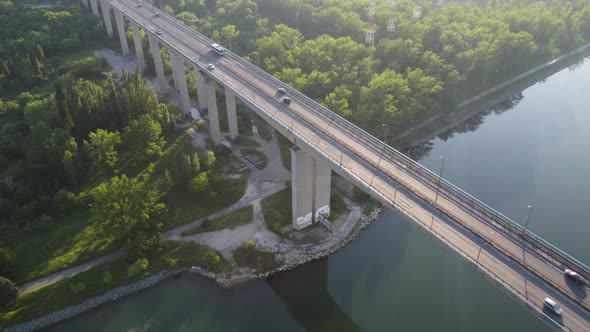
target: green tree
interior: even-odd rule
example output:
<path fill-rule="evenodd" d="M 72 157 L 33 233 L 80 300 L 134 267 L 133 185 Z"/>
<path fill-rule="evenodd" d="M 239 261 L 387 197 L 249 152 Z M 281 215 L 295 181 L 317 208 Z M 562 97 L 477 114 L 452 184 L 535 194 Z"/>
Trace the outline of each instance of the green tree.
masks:
<path fill-rule="evenodd" d="M 129 126 L 125 128 L 123 136 L 125 142 L 129 145 L 130 149 L 135 155 L 140 160 L 148 159 L 160 156 L 162 152 L 161 150 L 165 143 L 164 139 L 162 135 L 161 125 L 157 122 L 149 115 L 143 115 L 138 119 L 131 122 Z"/>
<path fill-rule="evenodd" d="M 16 301 L 18 297 L 18 290 L 15 286 L 13 282 L 6 278 L 0 276 L 0 309 L 4 308 L 8 308 L 12 306 Z"/>
<path fill-rule="evenodd" d="M 0 248 L 0 275 L 10 279 L 14 278 L 16 274 L 16 263 L 14 257 L 14 253 L 6 248 Z"/>
<path fill-rule="evenodd" d="M 109 181 L 98 186 L 93 193 L 93 202 L 91 206 L 92 221 L 102 226 L 105 233 L 118 238 L 127 238 L 127 252 L 130 257 L 141 257 L 160 248 L 162 237 L 161 232 L 162 224 L 156 221 L 156 217 L 165 210 L 165 204 L 158 203 L 159 192 L 148 184 L 140 182 L 137 178 L 129 179 L 126 175 L 120 177 L 114 177 Z"/>
<path fill-rule="evenodd" d="M 111 132 L 101 129 L 97 129 L 96 132 L 91 132 L 89 135 L 88 140 L 84 140 L 84 148 L 93 163 L 93 169 L 100 170 L 112 169 L 118 161 L 118 154 L 115 149 L 118 144 L 121 144 L 121 136 L 119 132 Z"/>
<path fill-rule="evenodd" d="M 145 272 L 147 269 L 149 265 L 149 261 L 144 257 L 145 258 L 140 258 L 135 261 L 128 269 L 128 276 L 133 277 L 141 274 Z"/>
<path fill-rule="evenodd" d="M 224 38 L 227 38 L 229 46 L 230 51 L 232 50 L 232 46 L 231 42 L 233 38 L 234 39 L 239 36 L 239 31 L 237 30 L 235 25 L 225 25 L 227 26 L 223 27 L 221 33 Z"/>

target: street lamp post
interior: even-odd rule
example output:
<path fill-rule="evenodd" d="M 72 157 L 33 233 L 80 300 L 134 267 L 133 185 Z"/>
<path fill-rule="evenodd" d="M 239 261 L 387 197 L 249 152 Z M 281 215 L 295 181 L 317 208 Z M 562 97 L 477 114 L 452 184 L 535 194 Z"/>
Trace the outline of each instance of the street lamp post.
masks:
<path fill-rule="evenodd" d="M 437 200 L 439 193 L 439 189 L 442 177 L 443 170 L 444 168 L 444 164 L 445 160 L 443 156 L 440 156 L 440 159 L 442 159 L 442 162 L 439 174 L 439 178 L 437 184 L 436 193 L 434 202 L 433 206 L 434 208 L 432 214 L 432 218 L 431 222 L 430 229 L 432 229 L 434 220 L 434 213 L 436 208 Z"/>
<path fill-rule="evenodd" d="M 523 259 L 523 264 L 526 268 L 525 248 L 525 236 L 526 228 L 530 220 L 530 218 L 533 208 L 530 204 L 529 207 L 528 205 L 529 210 L 528 214 L 524 221 L 524 224 L 522 233 L 521 238 L 522 236 L 522 241 Z"/>

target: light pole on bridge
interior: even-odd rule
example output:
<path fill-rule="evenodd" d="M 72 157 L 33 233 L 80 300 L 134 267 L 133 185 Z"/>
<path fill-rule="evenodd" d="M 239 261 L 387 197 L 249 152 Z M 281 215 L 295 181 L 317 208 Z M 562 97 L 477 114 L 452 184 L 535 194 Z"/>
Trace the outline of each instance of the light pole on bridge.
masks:
<path fill-rule="evenodd" d="M 525 238 L 526 228 L 530 220 L 530 217 L 532 213 L 533 207 L 534 206 L 530 205 L 528 206 L 529 210 L 528 214 L 524 221 L 524 223 L 523 230 L 521 235 L 522 239 L 523 261 L 523 264 L 526 268 L 525 243 Z"/>
<path fill-rule="evenodd" d="M 442 156 L 440 156 L 440 159 L 442 159 L 442 162 L 441 167 L 439 172 L 439 176 L 437 184 L 436 193 L 434 202 L 433 207 L 434 209 L 432 213 L 432 217 L 430 229 L 432 229 L 434 220 L 434 213 L 436 208 L 437 200 L 439 193 L 440 184 L 442 179 L 442 174 L 443 174 L 445 158 Z"/>
<path fill-rule="evenodd" d="M 387 123 L 383 123 L 382 126 L 385 127 L 385 130 L 383 143 L 383 147 L 378 161 L 377 168 L 379 168 L 379 166 L 387 145 L 387 137 L 388 125 Z M 375 175 L 374 173 L 369 186 L 371 186 L 373 181 L 375 177 Z"/>

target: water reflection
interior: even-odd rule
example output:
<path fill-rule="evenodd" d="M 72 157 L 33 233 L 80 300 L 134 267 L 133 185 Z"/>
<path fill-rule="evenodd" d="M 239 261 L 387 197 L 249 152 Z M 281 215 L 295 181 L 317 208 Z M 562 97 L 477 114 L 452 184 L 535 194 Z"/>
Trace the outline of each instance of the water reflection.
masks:
<path fill-rule="evenodd" d="M 349 331 L 353 332 L 362 330 L 357 324 L 338 304 L 328 292 L 328 257 L 316 260 L 308 264 L 303 268 L 298 268 L 290 272 L 275 276 L 268 279 L 268 283 L 274 291 L 288 308 L 300 325 L 304 327 L 306 331 Z"/>

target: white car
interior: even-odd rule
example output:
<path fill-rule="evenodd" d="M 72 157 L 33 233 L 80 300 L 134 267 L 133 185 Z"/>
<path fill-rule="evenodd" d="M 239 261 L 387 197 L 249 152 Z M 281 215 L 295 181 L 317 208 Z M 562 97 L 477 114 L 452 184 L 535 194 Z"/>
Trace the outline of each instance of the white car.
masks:
<path fill-rule="evenodd" d="M 563 314 L 563 310 L 555 301 L 550 298 L 545 298 L 543 304 L 544 304 L 544 308 L 547 308 L 548 309 L 557 315 L 561 316 Z"/>
<path fill-rule="evenodd" d="M 215 68 L 215 66 L 214 65 L 210 63 L 210 64 L 207 65 L 207 68 L 210 70 L 214 70 Z"/>
<path fill-rule="evenodd" d="M 162 29 L 158 29 L 156 33 L 157 35 L 161 35 L 163 33 Z"/>
<path fill-rule="evenodd" d="M 569 278 L 570 278 L 576 282 L 576 283 L 581 284 L 583 283 L 583 279 L 581 275 L 569 269 L 565 269 L 564 271 L 564 275 Z"/>

